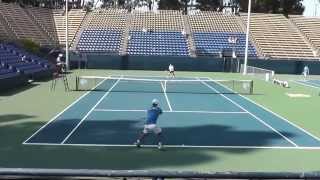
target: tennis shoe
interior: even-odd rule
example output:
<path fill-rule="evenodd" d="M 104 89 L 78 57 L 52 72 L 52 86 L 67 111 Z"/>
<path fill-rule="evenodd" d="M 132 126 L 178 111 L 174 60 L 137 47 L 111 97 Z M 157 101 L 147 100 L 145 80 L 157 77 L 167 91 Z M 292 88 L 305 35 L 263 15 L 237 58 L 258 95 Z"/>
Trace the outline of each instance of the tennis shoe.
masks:
<path fill-rule="evenodd" d="M 138 148 L 142 147 L 141 146 L 141 144 L 139 140 L 138 139 L 135 143 L 134 141 L 134 145 Z"/>
<path fill-rule="evenodd" d="M 161 150 L 163 149 L 163 146 L 161 142 L 159 142 L 158 145 L 158 149 Z"/>

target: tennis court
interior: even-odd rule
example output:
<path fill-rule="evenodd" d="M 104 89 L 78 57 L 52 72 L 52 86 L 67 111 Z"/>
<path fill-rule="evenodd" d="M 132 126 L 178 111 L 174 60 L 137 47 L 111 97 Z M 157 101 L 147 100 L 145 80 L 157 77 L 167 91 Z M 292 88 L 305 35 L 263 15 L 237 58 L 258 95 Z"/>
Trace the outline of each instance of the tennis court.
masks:
<path fill-rule="evenodd" d="M 162 77 L 118 76 L 112 76 L 107 78 L 100 78 L 100 80 L 78 79 L 78 83 L 82 86 L 82 90 L 89 90 L 64 110 L 54 117 L 46 124 L 28 138 L 23 144 L 28 145 L 57 145 L 80 146 L 132 146 L 142 129 L 145 121 L 145 110 L 150 106 L 152 99 L 156 98 L 160 101 L 160 105 L 165 113 L 159 118 L 159 124 L 163 130 L 165 147 L 214 148 L 266 148 L 311 149 L 320 149 L 320 139 L 294 124 L 265 108 L 257 104 L 241 94 L 251 91 L 246 81 L 232 81 L 230 86 L 221 81 L 215 81 L 209 78 L 177 78 L 173 80 Z M 155 140 L 151 135 L 145 142 L 147 147 L 153 146 Z"/>
<path fill-rule="evenodd" d="M 297 83 L 301 85 L 303 85 L 309 87 L 316 88 L 320 88 L 320 80 L 312 79 L 314 80 L 304 80 L 294 81 Z"/>

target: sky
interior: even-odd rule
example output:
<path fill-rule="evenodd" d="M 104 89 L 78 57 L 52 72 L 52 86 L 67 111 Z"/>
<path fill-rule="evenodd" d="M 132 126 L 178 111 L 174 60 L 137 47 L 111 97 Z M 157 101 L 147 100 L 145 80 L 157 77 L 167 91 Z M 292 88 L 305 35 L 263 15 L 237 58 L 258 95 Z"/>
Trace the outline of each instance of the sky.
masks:
<path fill-rule="evenodd" d="M 304 0 L 303 3 L 304 7 L 305 5 L 305 10 L 303 14 L 305 16 L 316 16 L 320 17 L 320 4 L 319 0 Z"/>

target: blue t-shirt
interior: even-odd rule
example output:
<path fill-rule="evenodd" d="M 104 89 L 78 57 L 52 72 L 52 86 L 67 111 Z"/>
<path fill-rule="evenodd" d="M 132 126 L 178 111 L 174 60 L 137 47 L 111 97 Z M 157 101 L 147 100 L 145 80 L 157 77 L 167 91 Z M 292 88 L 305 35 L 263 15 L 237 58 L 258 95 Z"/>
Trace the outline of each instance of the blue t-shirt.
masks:
<path fill-rule="evenodd" d="M 162 109 L 158 107 L 151 107 L 147 112 L 147 119 L 146 124 L 156 124 L 157 122 L 157 120 L 160 114 L 162 114 Z"/>

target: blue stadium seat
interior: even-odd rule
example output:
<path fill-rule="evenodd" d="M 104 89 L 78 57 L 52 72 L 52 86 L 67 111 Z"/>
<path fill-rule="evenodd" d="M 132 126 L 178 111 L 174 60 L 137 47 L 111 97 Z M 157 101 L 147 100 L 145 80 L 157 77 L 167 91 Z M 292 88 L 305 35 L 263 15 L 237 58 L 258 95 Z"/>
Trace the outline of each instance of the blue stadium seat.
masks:
<path fill-rule="evenodd" d="M 234 49 L 236 52 L 237 56 L 243 57 L 245 54 L 245 40 L 246 36 L 244 33 L 238 32 L 231 33 L 229 32 L 195 32 L 193 35 L 196 48 L 196 51 L 197 55 L 202 56 L 219 56 L 221 51 L 224 49 Z M 253 57 L 257 57 L 257 53 L 255 48 L 250 42 L 248 52 L 248 56 Z M 235 44 L 231 43 L 228 42 L 229 37 L 237 37 L 239 41 Z"/>
<path fill-rule="evenodd" d="M 7 68 L 7 70 L 3 70 L 3 72 L 10 71 L 10 73 L 8 74 L 15 75 L 23 75 L 23 74 L 29 77 L 33 77 L 34 78 L 46 76 L 48 77 L 51 73 L 53 69 L 54 65 L 48 62 L 48 61 L 34 55 L 12 45 L 4 44 L 0 44 L 0 66 L 3 68 Z M 26 61 L 22 61 L 22 56 L 26 56 Z M 6 76 L 8 75 L 4 75 L 2 76 Z"/>
<path fill-rule="evenodd" d="M 127 51 L 129 55 L 141 55 L 146 56 L 150 55 L 161 56 L 188 56 L 189 54 L 187 42 L 186 38 L 179 32 L 150 32 L 134 31 L 130 31 L 129 35 L 130 37 Z"/>
<path fill-rule="evenodd" d="M 118 54 L 119 54 L 122 33 L 118 30 L 102 29 L 87 29 L 82 32 L 82 33 L 79 41 L 77 45 L 77 49 L 81 52 L 94 53 Z"/>

